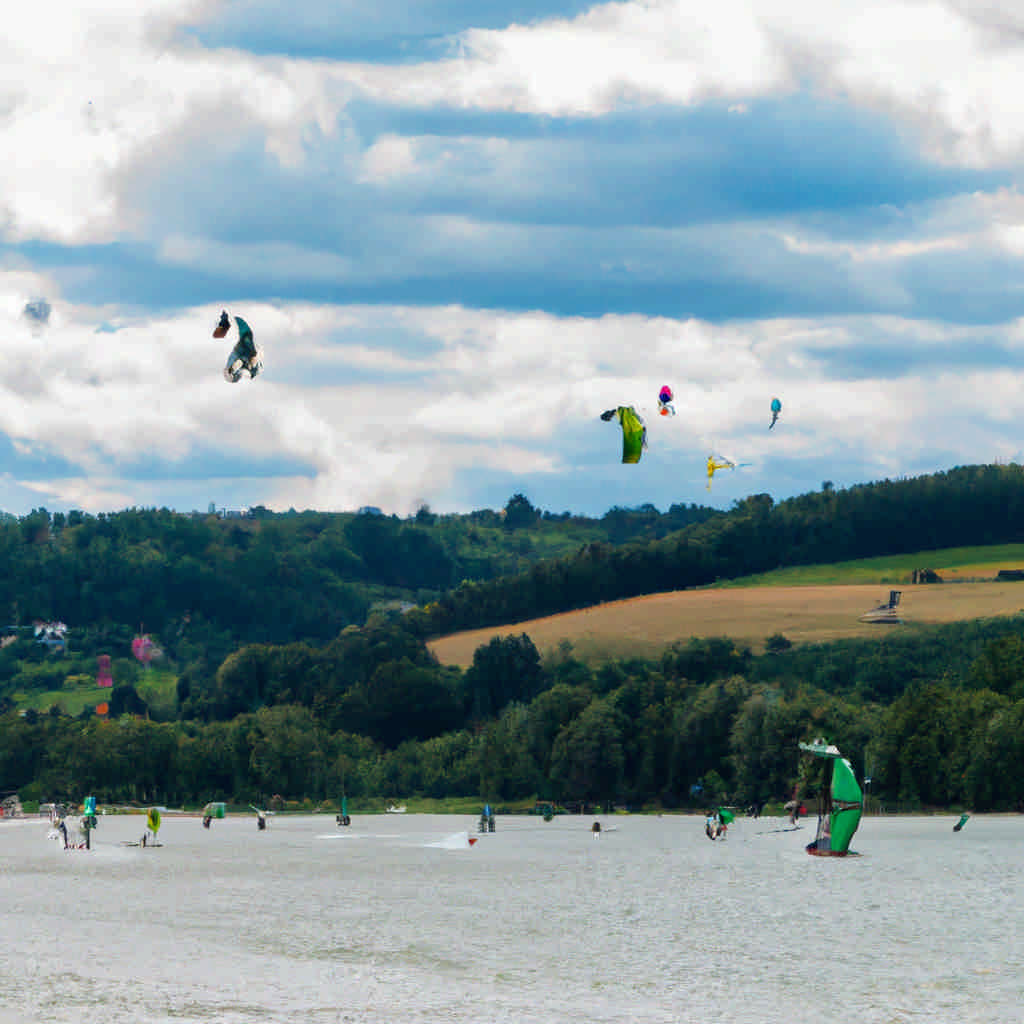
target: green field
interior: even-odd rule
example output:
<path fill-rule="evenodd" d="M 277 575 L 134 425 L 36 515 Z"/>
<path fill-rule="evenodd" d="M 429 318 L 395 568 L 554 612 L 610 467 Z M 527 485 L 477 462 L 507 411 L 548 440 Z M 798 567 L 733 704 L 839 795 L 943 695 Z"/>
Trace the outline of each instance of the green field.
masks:
<path fill-rule="evenodd" d="M 932 569 L 945 580 L 958 582 L 992 580 L 1000 569 L 1024 568 L 1024 544 L 962 547 L 876 557 L 843 562 L 783 568 L 760 574 L 714 584 L 718 588 L 852 584 L 872 584 L 894 585 L 910 584 L 913 570 L 925 568 Z"/>
<path fill-rule="evenodd" d="M 47 712 L 52 706 L 58 706 L 68 715 L 77 716 L 85 709 L 109 700 L 110 690 L 96 687 L 93 682 L 78 684 L 70 683 L 58 690 L 16 692 L 11 695 L 18 708 Z M 175 717 L 177 673 L 169 669 L 150 666 L 135 685 L 136 690 L 149 707 L 153 718 L 165 721 Z M 71 676 L 68 681 L 83 678 L 79 676 Z"/>

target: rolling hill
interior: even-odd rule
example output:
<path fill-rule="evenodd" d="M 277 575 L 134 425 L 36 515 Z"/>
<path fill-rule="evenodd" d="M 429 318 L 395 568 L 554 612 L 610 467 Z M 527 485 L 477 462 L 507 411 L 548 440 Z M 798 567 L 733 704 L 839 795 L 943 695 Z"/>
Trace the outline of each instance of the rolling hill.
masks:
<path fill-rule="evenodd" d="M 1024 584 L 995 580 L 998 569 L 1024 566 L 1024 544 L 946 549 L 827 565 L 795 567 L 732 581 L 719 586 L 646 595 L 504 626 L 463 631 L 436 639 L 429 645 L 442 664 L 469 666 L 475 650 L 494 636 L 528 634 L 542 653 L 553 651 L 564 641 L 572 643 L 575 656 L 589 662 L 611 657 L 656 656 L 667 644 L 692 637 L 729 636 L 762 651 L 765 638 L 780 632 L 795 644 L 884 635 L 892 629 L 1017 614 L 1024 609 Z M 905 625 L 897 627 L 858 622 L 859 615 L 887 599 L 889 587 L 904 590 L 900 610 Z M 910 586 L 913 569 L 928 567 L 949 583 Z"/>

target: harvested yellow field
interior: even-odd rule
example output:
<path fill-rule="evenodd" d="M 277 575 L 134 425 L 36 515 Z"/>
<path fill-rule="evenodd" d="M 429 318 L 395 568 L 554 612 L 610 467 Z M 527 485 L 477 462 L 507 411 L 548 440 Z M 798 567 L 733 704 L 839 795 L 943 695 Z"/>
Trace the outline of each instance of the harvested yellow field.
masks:
<path fill-rule="evenodd" d="M 697 637 L 728 636 L 762 651 L 765 638 L 780 632 L 796 644 L 855 637 L 881 637 L 914 624 L 931 624 L 1017 614 L 1024 611 L 1024 583 L 981 582 L 904 587 L 899 611 L 907 626 L 875 625 L 858 622 L 858 616 L 887 600 L 889 587 L 876 585 L 832 585 L 690 590 L 642 596 L 506 626 L 481 629 L 452 634 L 429 643 L 442 664 L 470 666 L 474 651 L 495 636 L 527 633 L 543 655 L 556 649 L 564 639 L 572 643 L 574 654 L 584 660 L 634 656 L 647 657 L 658 655 L 671 642 Z"/>

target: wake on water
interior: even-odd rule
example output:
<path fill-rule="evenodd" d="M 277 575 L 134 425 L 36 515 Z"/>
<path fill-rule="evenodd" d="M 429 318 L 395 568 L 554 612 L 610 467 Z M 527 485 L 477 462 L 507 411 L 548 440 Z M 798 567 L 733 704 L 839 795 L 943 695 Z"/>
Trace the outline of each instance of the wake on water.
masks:
<path fill-rule="evenodd" d="M 471 841 L 468 831 L 460 831 L 452 834 L 440 840 L 424 844 L 428 848 L 448 849 L 452 850 L 459 849 L 469 849 L 475 841 L 475 837 Z"/>

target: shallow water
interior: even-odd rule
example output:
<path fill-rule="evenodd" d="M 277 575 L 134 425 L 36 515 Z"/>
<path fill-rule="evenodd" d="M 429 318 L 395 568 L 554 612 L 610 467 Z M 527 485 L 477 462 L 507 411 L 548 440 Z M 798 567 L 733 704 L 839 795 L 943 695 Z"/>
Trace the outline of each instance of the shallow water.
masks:
<path fill-rule="evenodd" d="M 333 817 L 275 817 L 261 834 L 253 816 L 215 821 L 207 832 L 196 818 L 164 817 L 157 850 L 120 846 L 144 833 L 144 817 L 101 817 L 91 851 L 67 851 L 46 838 L 47 824 L 0 824 L 0 1022 L 277 1022 L 387 1024 L 394 1022 L 751 1022 L 1018 1021 L 1024 1001 L 1024 817 L 973 817 L 958 835 L 951 830 L 958 817 L 864 819 L 854 841 L 859 858 L 811 858 L 802 849 L 814 830 L 780 831 L 781 819 L 738 819 L 725 842 L 708 842 L 701 817 L 619 817 L 603 819 L 607 832 L 593 840 L 590 818 L 497 818 L 497 831 L 469 847 L 454 837 L 477 824 L 464 816 L 355 816 L 349 829 L 336 828 Z"/>

